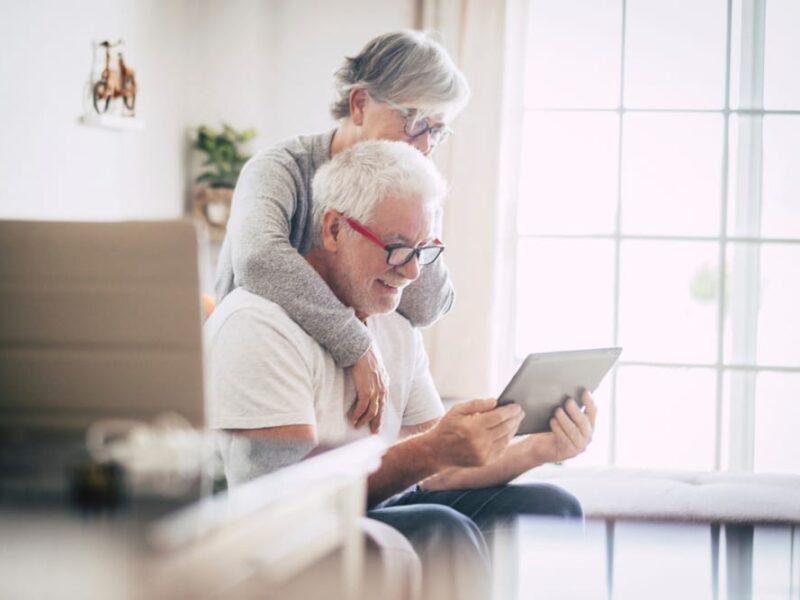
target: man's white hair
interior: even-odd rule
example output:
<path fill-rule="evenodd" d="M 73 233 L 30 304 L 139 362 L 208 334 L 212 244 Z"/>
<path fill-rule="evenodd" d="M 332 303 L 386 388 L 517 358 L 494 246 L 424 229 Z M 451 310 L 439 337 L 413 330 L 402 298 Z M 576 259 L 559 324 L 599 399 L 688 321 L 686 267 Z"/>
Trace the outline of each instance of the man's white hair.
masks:
<path fill-rule="evenodd" d="M 432 204 L 437 218 L 440 204 L 446 193 L 446 184 L 433 162 L 412 146 L 404 142 L 379 140 L 361 142 L 338 154 L 331 160 L 318 169 L 313 182 L 313 204 L 312 221 L 314 246 L 320 246 L 324 213 L 329 209 L 335 210 L 368 225 L 375 205 L 388 198 L 413 198 Z"/>

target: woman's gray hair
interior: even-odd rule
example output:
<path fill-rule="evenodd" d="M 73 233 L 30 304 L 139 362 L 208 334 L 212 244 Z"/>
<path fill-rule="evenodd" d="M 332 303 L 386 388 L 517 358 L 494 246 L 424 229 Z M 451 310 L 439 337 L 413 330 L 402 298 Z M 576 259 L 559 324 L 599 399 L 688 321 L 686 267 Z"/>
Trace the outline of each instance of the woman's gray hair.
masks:
<path fill-rule="evenodd" d="M 380 201 L 390 198 L 416 198 L 432 205 L 436 221 L 447 189 L 445 181 L 433 163 L 415 148 L 405 142 L 378 140 L 361 142 L 339 153 L 319 168 L 313 181 L 313 201 L 312 218 L 313 246 L 320 246 L 324 213 L 330 208 L 365 224 L 369 223 L 374 208 Z"/>
<path fill-rule="evenodd" d="M 331 105 L 331 114 L 336 120 L 350 116 L 349 100 L 350 92 L 357 88 L 366 90 L 371 97 L 380 102 L 390 102 L 403 109 L 416 110 L 421 117 L 442 112 L 449 119 L 456 115 L 469 100 L 470 90 L 465 77 L 455 65 L 445 49 L 428 34 L 409 30 L 403 30 L 378 36 L 372 40 L 355 57 L 346 57 L 344 65 L 335 73 L 337 100 Z"/>

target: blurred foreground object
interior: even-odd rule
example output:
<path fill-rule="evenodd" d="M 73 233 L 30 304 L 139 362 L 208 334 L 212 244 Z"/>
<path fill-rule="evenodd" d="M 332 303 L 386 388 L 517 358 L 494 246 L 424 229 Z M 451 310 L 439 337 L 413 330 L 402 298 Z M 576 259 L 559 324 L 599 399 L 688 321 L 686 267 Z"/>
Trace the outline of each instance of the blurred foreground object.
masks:
<path fill-rule="evenodd" d="M 336 600 L 354 600 L 368 595 L 365 548 L 360 523 L 364 509 L 366 476 L 378 466 L 385 445 L 375 436 L 315 456 L 220 494 L 189 504 L 165 517 L 153 508 L 152 498 L 131 498 L 125 508 L 105 515 L 79 513 L 68 509 L 0 505 L 0 526 L 3 542 L 0 552 L 0 596 L 4 598 L 194 598 L 326 598 Z"/>
<path fill-rule="evenodd" d="M 0 303 L 3 307 L 3 318 L 0 322 L 0 425 L 56 429 L 84 429 L 97 419 L 126 418 L 148 422 L 167 410 L 178 414 L 194 426 L 202 426 L 204 406 L 202 347 L 197 232 L 190 221 L 104 222 L 97 223 L 0 221 Z"/>

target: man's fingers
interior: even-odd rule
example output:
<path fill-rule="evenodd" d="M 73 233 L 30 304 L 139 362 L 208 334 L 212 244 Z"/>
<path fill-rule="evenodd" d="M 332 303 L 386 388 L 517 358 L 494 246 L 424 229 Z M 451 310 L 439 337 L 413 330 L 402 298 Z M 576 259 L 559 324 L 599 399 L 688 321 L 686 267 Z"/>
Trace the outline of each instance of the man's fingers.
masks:
<path fill-rule="evenodd" d="M 491 430 L 492 434 L 503 432 L 492 440 L 492 449 L 491 453 L 494 457 L 492 461 L 501 455 L 509 445 L 516 433 L 524 417 L 524 412 L 520 411 L 516 418 L 505 422 L 502 426 L 496 427 Z"/>
<path fill-rule="evenodd" d="M 492 410 L 496 405 L 496 398 L 486 398 L 484 399 L 477 399 L 460 403 L 454 406 L 452 410 L 461 414 L 466 414 L 481 413 Z"/>
<path fill-rule="evenodd" d="M 519 413 L 506 420 L 489 430 L 493 440 L 501 440 L 505 439 L 507 443 L 516 433 L 524 417 L 524 412 L 520 410 Z"/>
<path fill-rule="evenodd" d="M 583 412 L 575 401 L 570 398 L 565 405 L 565 410 L 572 421 L 578 428 L 586 440 L 590 440 L 593 434 L 593 427 L 588 416 Z"/>
<path fill-rule="evenodd" d="M 524 413 L 519 405 L 515 404 L 509 404 L 479 415 L 475 418 L 479 419 L 482 425 L 487 428 L 493 428 L 501 426 L 508 421 L 516 418 L 522 414 L 524 417 Z"/>
<path fill-rule="evenodd" d="M 588 390 L 584 390 L 581 400 L 585 408 L 585 413 L 589 420 L 591 424 L 593 431 L 596 423 L 597 411 L 597 407 L 591 394 Z"/>
<path fill-rule="evenodd" d="M 554 417 L 572 444 L 577 448 L 582 446 L 582 433 L 575 424 L 569 417 L 563 408 L 559 407 L 556 411 Z"/>
<path fill-rule="evenodd" d="M 555 435 L 557 440 L 556 445 L 560 446 L 557 453 L 562 454 L 567 453 L 571 455 L 577 454 L 578 448 L 570 438 L 556 417 L 552 417 L 550 421 L 551 430 Z M 567 445 L 572 447 L 568 448 L 565 448 Z"/>

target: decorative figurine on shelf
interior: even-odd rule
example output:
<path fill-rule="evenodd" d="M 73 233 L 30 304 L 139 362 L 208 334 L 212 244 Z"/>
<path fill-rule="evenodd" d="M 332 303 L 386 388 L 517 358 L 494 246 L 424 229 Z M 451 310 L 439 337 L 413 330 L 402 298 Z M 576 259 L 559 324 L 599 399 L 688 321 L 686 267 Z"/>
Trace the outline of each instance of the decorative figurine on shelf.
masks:
<path fill-rule="evenodd" d="M 242 153 L 240 146 L 256 137 L 256 131 L 252 128 L 239 132 L 223 122 L 223 130 L 218 132 L 204 126 L 199 127 L 192 139 L 192 147 L 206 155 L 202 166 L 207 168 L 195 179 L 196 183 L 205 184 L 198 188 L 195 194 L 195 216 L 202 219 L 208 226 L 210 238 L 214 241 L 221 241 L 224 237 L 234 189 L 241 169 L 250 157 Z"/>
<path fill-rule="evenodd" d="M 99 80 L 92 85 L 92 94 L 93 106 L 98 114 L 103 114 L 107 112 L 112 99 L 121 98 L 130 115 L 133 116 L 135 107 L 137 88 L 135 80 L 134 71 L 125 63 L 121 52 L 117 53 L 118 69 L 113 69 L 111 63 L 111 49 L 123 44 L 122 39 L 114 43 L 105 40 L 98 45 L 105 50 L 105 63 Z"/>

